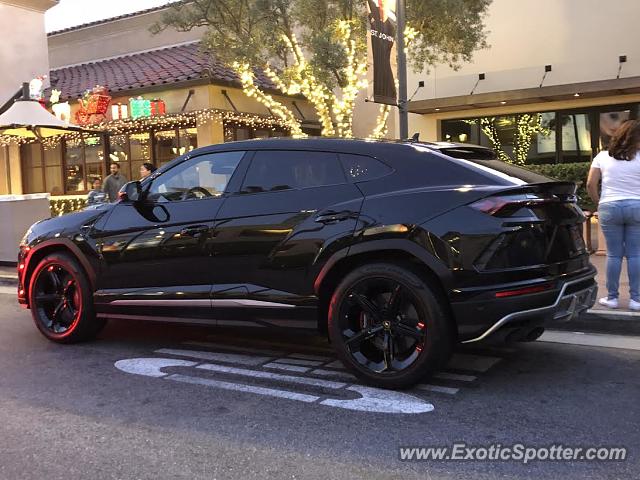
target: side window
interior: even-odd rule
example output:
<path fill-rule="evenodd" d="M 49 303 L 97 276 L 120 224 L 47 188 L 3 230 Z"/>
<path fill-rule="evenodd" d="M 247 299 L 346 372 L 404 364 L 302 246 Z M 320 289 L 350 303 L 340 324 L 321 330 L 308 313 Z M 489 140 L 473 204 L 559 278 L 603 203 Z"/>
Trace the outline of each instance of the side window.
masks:
<path fill-rule="evenodd" d="M 366 181 L 382 177 L 392 172 L 392 168 L 381 162 L 373 158 L 367 156 L 348 154 L 341 154 L 340 158 L 348 178 L 352 181 L 357 182 Z"/>
<path fill-rule="evenodd" d="M 336 154 L 332 153 L 300 151 L 257 151 L 250 166 L 244 181 L 242 189 L 242 193 L 253 193 L 315 187 L 327 185 L 342 184 L 346 182 L 345 177 Z"/>
<path fill-rule="evenodd" d="M 153 201 L 162 202 L 201 199 L 221 196 L 242 158 L 246 152 L 222 152 L 199 156 L 184 162 L 165 172 L 154 180 L 149 191 L 149 199 Z"/>

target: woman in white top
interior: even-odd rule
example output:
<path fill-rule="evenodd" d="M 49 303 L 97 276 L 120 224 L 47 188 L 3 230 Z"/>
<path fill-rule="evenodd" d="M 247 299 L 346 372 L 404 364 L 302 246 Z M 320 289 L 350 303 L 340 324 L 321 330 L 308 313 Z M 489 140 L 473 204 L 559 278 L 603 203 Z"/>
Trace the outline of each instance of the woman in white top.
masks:
<path fill-rule="evenodd" d="M 622 124 L 611 140 L 608 151 L 601 152 L 594 158 L 587 183 L 587 189 L 590 197 L 598 206 L 599 221 L 606 240 L 607 250 L 606 285 L 609 295 L 599 300 L 600 305 L 615 309 L 619 307 L 619 282 L 623 256 L 627 259 L 628 272 L 630 288 L 630 310 L 640 311 L 640 121 L 631 120 Z M 597 191 L 601 179 L 603 192 Z"/>

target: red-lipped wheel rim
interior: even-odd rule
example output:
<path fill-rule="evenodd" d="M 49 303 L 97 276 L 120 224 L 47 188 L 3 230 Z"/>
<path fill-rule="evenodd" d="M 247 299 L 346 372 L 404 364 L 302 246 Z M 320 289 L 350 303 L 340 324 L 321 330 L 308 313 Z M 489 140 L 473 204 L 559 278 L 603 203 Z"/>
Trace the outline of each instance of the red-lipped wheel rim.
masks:
<path fill-rule="evenodd" d="M 35 279 L 33 297 L 38 320 L 43 328 L 55 335 L 63 336 L 73 330 L 79 319 L 82 306 L 82 301 L 80 289 L 74 276 L 67 268 L 58 264 L 50 264 L 44 269 L 40 271 Z"/>

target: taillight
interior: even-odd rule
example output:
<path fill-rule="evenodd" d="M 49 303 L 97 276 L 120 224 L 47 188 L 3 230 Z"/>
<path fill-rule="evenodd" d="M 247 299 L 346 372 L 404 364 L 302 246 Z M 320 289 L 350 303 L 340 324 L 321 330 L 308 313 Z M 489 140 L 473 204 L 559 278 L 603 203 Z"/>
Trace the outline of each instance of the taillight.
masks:
<path fill-rule="evenodd" d="M 561 200 L 556 197 L 541 197 L 529 194 L 521 195 L 511 195 L 488 197 L 477 201 L 469 205 L 474 209 L 493 216 L 508 216 L 523 207 L 532 207 L 547 203 L 557 203 Z"/>

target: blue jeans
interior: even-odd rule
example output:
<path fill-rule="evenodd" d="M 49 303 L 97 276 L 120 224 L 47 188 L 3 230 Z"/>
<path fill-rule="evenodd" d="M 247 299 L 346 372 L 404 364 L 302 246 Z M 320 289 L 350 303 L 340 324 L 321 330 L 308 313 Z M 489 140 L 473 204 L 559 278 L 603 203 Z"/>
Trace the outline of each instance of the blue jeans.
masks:
<path fill-rule="evenodd" d="M 630 298 L 636 301 L 640 301 L 640 200 L 621 200 L 600 204 L 599 209 L 599 222 L 606 240 L 607 250 L 606 284 L 609 299 L 617 299 L 619 295 L 619 283 L 623 257 L 627 258 L 628 273 L 630 286 Z"/>

